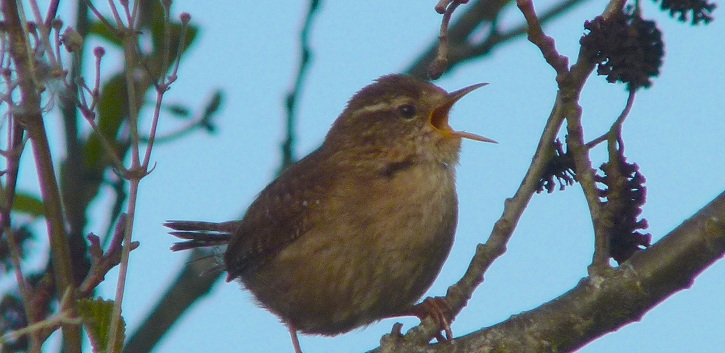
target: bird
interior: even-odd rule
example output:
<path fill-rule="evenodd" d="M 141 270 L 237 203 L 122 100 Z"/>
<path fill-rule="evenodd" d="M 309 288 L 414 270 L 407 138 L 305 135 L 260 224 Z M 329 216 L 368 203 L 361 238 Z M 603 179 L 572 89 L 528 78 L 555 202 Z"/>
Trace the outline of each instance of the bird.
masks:
<path fill-rule="evenodd" d="M 252 294 L 259 305 L 276 315 L 288 327 L 296 353 L 302 353 L 296 333 L 333 336 L 391 317 L 405 316 L 432 317 L 451 339 L 447 304 L 440 298 L 429 298 L 416 305 L 438 275 L 452 247 L 457 224 L 458 205 L 455 181 L 462 139 L 496 143 L 493 139 L 454 129 L 449 125 L 449 112 L 456 101 L 486 83 L 475 84 L 449 93 L 428 81 L 401 74 L 390 74 L 379 78 L 353 95 L 326 135 L 320 147 L 287 168 L 258 194 L 241 220 L 222 222 L 167 221 L 164 225 L 172 230 L 170 234 L 182 239 L 170 248 L 174 251 L 203 247 L 225 246 L 223 262 L 227 282 L 238 280 Z"/>

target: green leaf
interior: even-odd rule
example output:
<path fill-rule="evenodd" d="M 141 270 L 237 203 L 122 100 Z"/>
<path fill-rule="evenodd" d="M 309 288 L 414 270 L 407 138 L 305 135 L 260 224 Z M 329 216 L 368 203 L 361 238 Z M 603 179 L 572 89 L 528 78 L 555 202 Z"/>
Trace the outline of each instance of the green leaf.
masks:
<path fill-rule="evenodd" d="M 187 118 L 189 117 L 191 113 L 189 108 L 188 107 L 181 104 L 171 104 L 167 106 L 166 107 L 171 114 L 176 117 L 181 118 Z"/>
<path fill-rule="evenodd" d="M 27 214 L 33 217 L 40 217 L 44 216 L 44 212 L 43 203 L 41 199 L 34 195 L 29 194 L 20 192 L 22 193 L 16 193 L 13 205 L 13 211 Z"/>
<path fill-rule="evenodd" d="M 77 304 L 77 311 L 88 333 L 94 353 L 105 352 L 109 338 L 110 326 L 113 310 L 114 302 L 111 300 L 104 300 L 100 299 L 80 299 Z M 116 337 L 118 341 L 115 343 L 116 351 L 121 352 L 125 336 L 125 322 L 121 316 L 121 320 Z"/>
<path fill-rule="evenodd" d="M 206 106 L 201 120 L 201 124 L 207 131 L 211 133 L 215 132 L 216 127 L 213 120 L 221 105 L 223 101 L 224 96 L 222 90 L 216 90 L 213 95 L 208 102 Z"/>
<path fill-rule="evenodd" d="M 98 21 L 95 21 L 90 24 L 89 29 L 89 34 L 93 34 L 98 36 L 106 40 L 116 47 L 122 48 L 123 44 L 121 38 L 104 24 Z"/>
<path fill-rule="evenodd" d="M 205 108 L 204 118 L 207 118 L 212 115 L 216 113 L 220 106 L 223 101 L 223 94 L 221 90 L 216 90 L 213 95 L 210 99 Z"/>
<path fill-rule="evenodd" d="M 110 142 L 115 141 L 119 130 L 124 120 L 128 115 L 128 97 L 125 77 L 119 73 L 106 82 L 102 88 L 98 108 L 97 122 L 99 129 Z M 100 182 L 100 177 L 109 162 L 108 153 L 103 147 L 99 137 L 94 131 L 89 137 L 87 142 L 84 147 L 84 154 L 86 166 L 97 173 L 94 177 Z"/>

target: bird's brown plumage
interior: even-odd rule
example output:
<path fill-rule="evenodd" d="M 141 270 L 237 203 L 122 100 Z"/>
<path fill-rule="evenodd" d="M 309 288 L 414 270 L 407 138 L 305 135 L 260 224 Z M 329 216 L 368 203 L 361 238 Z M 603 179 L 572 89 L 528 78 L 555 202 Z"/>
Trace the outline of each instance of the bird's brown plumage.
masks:
<path fill-rule="evenodd" d="M 179 230 L 173 234 L 190 240 L 176 247 L 183 249 L 194 246 L 217 245 L 220 239 L 228 240 L 224 261 L 229 280 L 238 279 L 252 292 L 259 303 L 277 315 L 291 327 L 305 333 L 331 335 L 342 333 L 386 317 L 409 314 L 411 308 L 430 286 L 440 270 L 452 246 L 457 220 L 457 198 L 455 188 L 455 173 L 462 137 L 492 141 L 472 134 L 456 132 L 447 123 L 447 112 L 455 101 L 478 86 L 449 93 L 427 82 L 401 75 L 389 75 L 366 87 L 356 94 L 331 128 L 320 148 L 287 169 L 261 192 L 241 221 L 234 223 L 225 222 L 223 229 L 184 226 L 185 222 L 169 222 L 167 226 Z M 210 237 L 208 233 L 222 233 L 221 237 Z"/>

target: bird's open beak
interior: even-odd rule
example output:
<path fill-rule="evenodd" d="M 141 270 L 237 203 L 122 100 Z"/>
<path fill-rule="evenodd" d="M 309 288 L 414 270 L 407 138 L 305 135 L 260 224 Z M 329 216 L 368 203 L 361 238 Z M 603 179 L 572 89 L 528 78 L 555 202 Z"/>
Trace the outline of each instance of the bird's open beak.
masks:
<path fill-rule="evenodd" d="M 467 94 L 480 87 L 487 85 L 487 83 L 480 83 L 449 93 L 447 96 L 445 102 L 433 110 L 429 118 L 429 122 L 437 131 L 446 136 L 452 136 L 485 142 L 496 143 L 496 141 L 479 135 L 463 131 L 456 131 L 452 129 L 448 123 L 450 110 L 457 101 Z"/>

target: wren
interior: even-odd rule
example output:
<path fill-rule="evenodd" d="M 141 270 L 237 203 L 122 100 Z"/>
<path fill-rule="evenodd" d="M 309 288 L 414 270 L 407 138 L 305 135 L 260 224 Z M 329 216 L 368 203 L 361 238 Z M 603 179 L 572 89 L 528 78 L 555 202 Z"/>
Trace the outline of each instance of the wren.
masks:
<path fill-rule="evenodd" d="M 182 221 L 169 221 L 164 225 L 174 230 L 170 234 L 186 240 L 172 245 L 174 251 L 200 247 L 226 245 L 223 260 L 228 282 L 237 279 L 254 295 L 259 304 L 276 315 L 288 326 L 296 353 L 300 353 L 297 331 L 307 334 L 336 335 L 390 317 L 413 315 L 423 318 L 431 315 L 450 336 L 448 320 L 438 305 L 415 304 L 431 285 L 441 269 L 453 244 L 458 212 L 455 178 L 462 138 L 496 143 L 490 139 L 470 133 L 454 130 L 448 125 L 449 112 L 456 101 L 484 84 L 477 84 L 449 93 L 429 82 L 402 75 L 388 75 L 380 78 L 354 95 L 332 126 L 319 148 L 285 170 L 258 195 L 241 220 L 221 223 Z"/>

